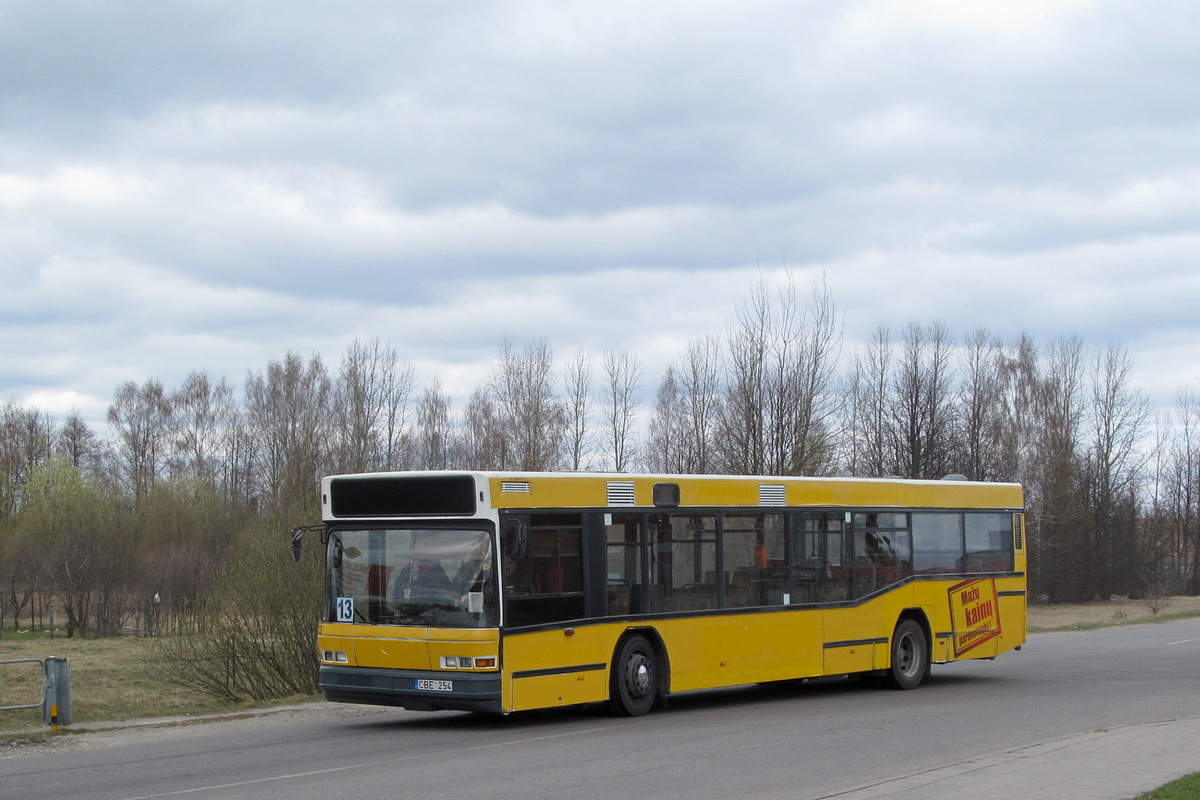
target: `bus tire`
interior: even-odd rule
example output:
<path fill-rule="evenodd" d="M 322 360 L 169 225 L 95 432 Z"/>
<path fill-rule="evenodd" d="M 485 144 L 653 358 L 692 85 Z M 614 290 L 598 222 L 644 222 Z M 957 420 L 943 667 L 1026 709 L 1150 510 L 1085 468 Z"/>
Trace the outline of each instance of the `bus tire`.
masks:
<path fill-rule="evenodd" d="M 905 690 L 916 689 L 928 674 L 930 667 L 930 646 L 922 626 L 914 619 L 904 618 L 898 622 L 893 634 L 891 644 L 891 662 L 886 674 L 886 681 L 891 688 Z"/>
<path fill-rule="evenodd" d="M 652 708 L 658 693 L 659 680 L 657 655 L 653 645 L 645 636 L 634 634 L 623 640 L 614 659 L 611 674 L 609 707 L 617 716 L 643 716 Z"/>

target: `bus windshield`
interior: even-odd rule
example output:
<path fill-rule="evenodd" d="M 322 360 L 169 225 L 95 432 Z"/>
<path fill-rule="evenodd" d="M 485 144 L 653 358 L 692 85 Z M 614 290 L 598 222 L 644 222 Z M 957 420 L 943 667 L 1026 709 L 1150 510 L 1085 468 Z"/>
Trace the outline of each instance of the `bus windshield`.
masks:
<path fill-rule="evenodd" d="M 329 620 L 340 623 L 385 624 L 431 627 L 495 627 L 499 619 L 492 538 L 488 530 L 387 527 L 331 531 L 328 550 L 331 599 Z"/>

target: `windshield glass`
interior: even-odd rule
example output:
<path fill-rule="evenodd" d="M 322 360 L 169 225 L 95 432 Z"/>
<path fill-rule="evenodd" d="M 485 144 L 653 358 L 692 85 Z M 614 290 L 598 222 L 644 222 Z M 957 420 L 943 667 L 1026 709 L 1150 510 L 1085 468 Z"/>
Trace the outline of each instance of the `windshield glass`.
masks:
<path fill-rule="evenodd" d="M 415 625 L 431 627 L 486 627 L 498 625 L 496 581 L 491 533 L 484 530 L 442 529 L 391 529 L 335 530 L 330 535 L 328 552 L 331 596 L 330 620 L 345 623 Z"/>

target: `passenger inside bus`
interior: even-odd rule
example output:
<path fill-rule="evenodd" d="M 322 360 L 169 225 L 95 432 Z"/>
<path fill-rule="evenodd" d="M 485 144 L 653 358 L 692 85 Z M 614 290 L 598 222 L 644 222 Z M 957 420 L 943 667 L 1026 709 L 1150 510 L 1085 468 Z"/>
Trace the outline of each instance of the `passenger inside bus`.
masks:
<path fill-rule="evenodd" d="M 394 586 L 393 597 L 394 602 L 445 602 L 456 594 L 453 584 L 438 561 L 430 559 L 415 559 L 401 570 Z"/>

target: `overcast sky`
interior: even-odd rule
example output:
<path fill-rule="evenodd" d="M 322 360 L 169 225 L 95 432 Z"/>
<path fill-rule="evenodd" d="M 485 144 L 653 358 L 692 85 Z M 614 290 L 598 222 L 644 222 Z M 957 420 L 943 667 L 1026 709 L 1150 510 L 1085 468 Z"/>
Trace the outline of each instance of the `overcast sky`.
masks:
<path fill-rule="evenodd" d="M 466 397 L 490 367 L 503 337 L 520 346 L 544 338 L 562 362 L 577 348 L 630 350 L 644 363 L 647 403 L 664 369 L 694 336 L 723 332 L 758 276 L 777 283 L 786 265 L 803 284 L 822 272 L 843 319 L 849 351 L 882 322 L 898 335 L 907 323 L 941 320 L 956 337 L 982 325 L 1002 337 L 1079 335 L 1089 347 L 1123 346 L 1136 363 L 1138 384 L 1161 404 L 1200 382 L 1200 2 L 1066 0 L 815 2 L 448 2 L 159 2 L 0 0 L 0 399 L 101 421 L 119 383 L 157 378 L 170 390 L 197 369 L 236 384 L 292 351 L 336 364 L 352 339 L 378 337 L 414 364 L 423 385 L 437 375 L 452 398 Z"/>

